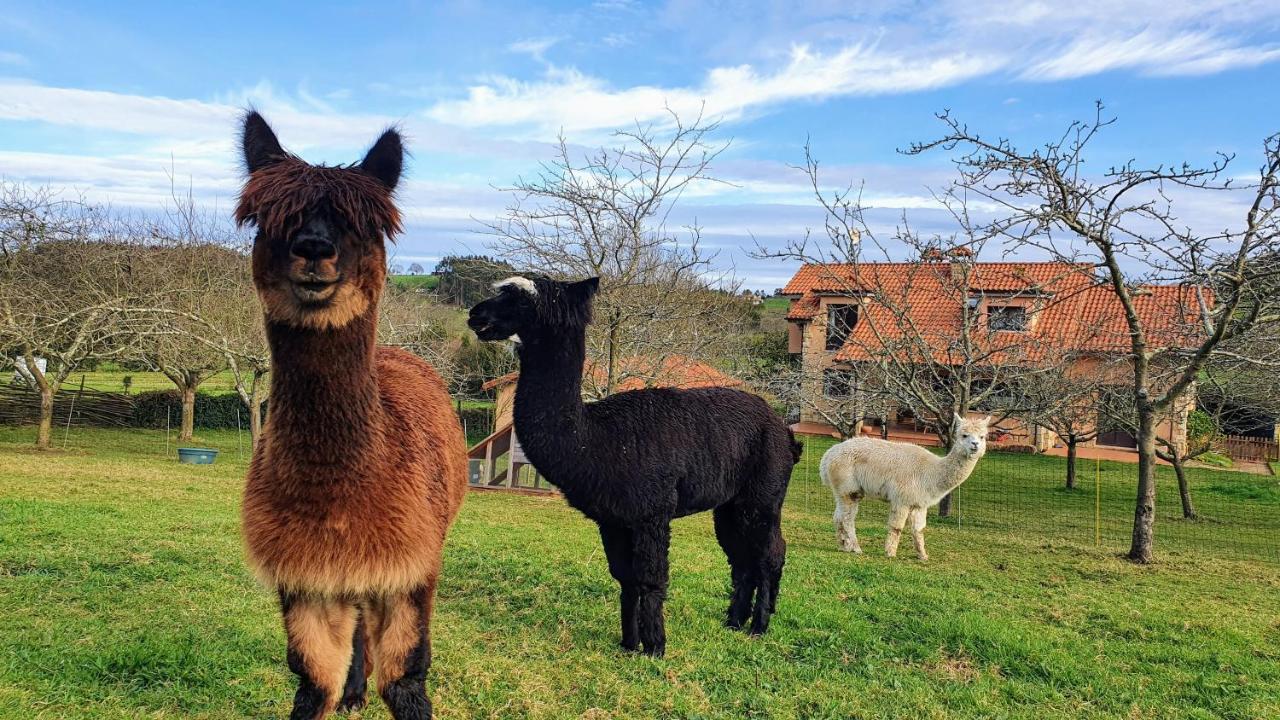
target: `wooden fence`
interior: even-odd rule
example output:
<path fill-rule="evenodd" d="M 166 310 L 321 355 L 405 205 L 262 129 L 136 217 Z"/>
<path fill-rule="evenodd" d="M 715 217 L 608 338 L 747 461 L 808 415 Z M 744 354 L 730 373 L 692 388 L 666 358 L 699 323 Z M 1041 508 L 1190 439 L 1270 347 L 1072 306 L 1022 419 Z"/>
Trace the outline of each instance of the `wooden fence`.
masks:
<path fill-rule="evenodd" d="M 1260 462 L 1267 461 L 1280 461 L 1280 443 L 1265 438 L 1261 438 L 1226 435 L 1221 441 L 1224 451 L 1234 460 L 1239 460 Z"/>

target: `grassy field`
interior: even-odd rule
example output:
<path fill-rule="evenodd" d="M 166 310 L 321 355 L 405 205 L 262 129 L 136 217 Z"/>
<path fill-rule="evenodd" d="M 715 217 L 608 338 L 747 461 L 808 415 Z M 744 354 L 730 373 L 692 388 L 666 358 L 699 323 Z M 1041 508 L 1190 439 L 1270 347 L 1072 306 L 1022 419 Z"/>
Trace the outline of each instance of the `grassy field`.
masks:
<path fill-rule="evenodd" d="M 439 277 L 432 274 L 411 275 L 407 274 L 391 275 L 392 282 L 399 286 L 404 287 L 418 289 L 433 290 L 439 285 Z"/>
<path fill-rule="evenodd" d="M 451 536 L 433 633 L 436 660 L 428 683 L 441 718 L 1074 718 L 1276 718 L 1280 710 L 1280 564 L 1250 559 L 1185 532 L 1162 505 L 1159 522 L 1161 563 L 1136 567 L 1117 557 L 1118 539 L 1107 533 L 1100 548 L 1076 504 L 1109 516 L 1122 512 L 1129 490 L 1123 466 L 1101 465 L 1075 493 L 1057 490 L 1055 460 L 992 454 L 960 497 L 960 522 L 935 520 L 928 532 L 932 561 L 847 556 L 834 550 L 828 496 L 812 471 L 823 443 L 813 442 L 793 481 L 784 520 L 790 553 L 778 613 L 768 636 L 755 640 L 721 628 L 728 574 L 705 515 L 675 524 L 666 660 L 623 655 L 616 650 L 616 588 L 608 576 L 594 527 L 557 499 L 471 494 Z M 256 585 L 241 565 L 236 506 L 245 465 L 233 433 L 203 433 L 202 441 L 224 450 L 215 466 L 181 466 L 163 454 L 162 432 L 72 431 L 69 450 L 37 455 L 26 430 L 0 429 L 0 718 L 281 718 L 287 716 L 293 687 L 273 595 Z M 1223 513 L 1242 500 L 1274 510 L 1274 479 L 1196 470 L 1192 476 L 1206 514 Z M 869 503 L 858 523 L 869 551 L 883 539 L 883 507 Z M 389 717 L 377 699 L 360 717 Z M 1224 536 L 1223 522 L 1198 523 Z"/>
<path fill-rule="evenodd" d="M 160 372 L 138 371 L 123 369 L 111 363 L 103 363 L 95 371 L 74 373 L 64 384 L 64 391 L 73 391 L 79 387 L 82 376 L 86 388 L 107 392 L 122 392 L 124 388 L 123 382 L 125 377 L 131 378 L 130 393 L 134 394 L 152 391 L 171 391 L 176 390 L 175 384 Z M 230 371 L 223 371 L 211 377 L 200 385 L 200 392 L 210 394 L 235 393 L 234 377 Z"/>
<path fill-rule="evenodd" d="M 778 297 L 769 297 L 764 299 L 763 304 L 764 308 L 773 312 L 780 312 L 784 313 L 789 309 L 790 303 L 790 299 L 783 297 Z"/>

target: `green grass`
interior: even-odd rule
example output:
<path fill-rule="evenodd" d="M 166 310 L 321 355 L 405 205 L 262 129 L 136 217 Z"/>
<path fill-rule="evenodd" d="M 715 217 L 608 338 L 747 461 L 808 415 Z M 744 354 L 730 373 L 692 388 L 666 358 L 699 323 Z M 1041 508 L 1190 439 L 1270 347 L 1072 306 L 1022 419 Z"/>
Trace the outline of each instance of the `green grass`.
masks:
<path fill-rule="evenodd" d="M 675 523 L 666 660 L 654 660 L 616 652 L 616 588 L 608 576 L 594 526 L 557 499 L 471 494 L 451 534 L 433 632 L 435 660 L 428 684 L 441 718 L 1112 718 L 1272 718 L 1280 716 L 1280 567 L 1210 541 L 1244 532 L 1221 519 L 1182 524 L 1161 504 L 1158 565 L 1139 568 L 1120 559 L 1124 523 L 1105 527 L 1100 548 L 1094 546 L 1093 507 L 1106 518 L 1122 515 L 1131 491 L 1132 466 L 1085 464 L 1079 491 L 1058 490 L 1059 460 L 992 454 L 960 495 L 960 522 L 930 520 L 930 563 L 918 564 L 909 549 L 894 562 L 873 551 L 883 539 L 883 506 L 868 502 L 859 523 L 868 555 L 856 558 L 834 550 L 829 495 L 816 479 L 816 458 L 826 443 L 812 440 L 794 478 L 783 524 L 790 550 L 778 614 L 769 635 L 757 640 L 721 628 L 728 574 L 705 514 Z M 284 662 L 284 643 L 272 594 L 254 583 L 241 564 L 237 506 L 245 462 L 234 433 L 202 432 L 202 441 L 224 451 L 215 466 L 182 466 L 165 454 L 163 432 L 73 430 L 68 450 L 39 454 L 28 448 L 29 429 L 0 429 L 0 718 L 282 718 L 288 714 L 293 682 Z M 1243 503 L 1233 489 L 1275 487 L 1239 473 L 1192 470 L 1190 475 L 1205 515 L 1225 514 Z M 1248 500 L 1274 545 L 1277 498 Z M 389 717 L 376 699 L 360 717 Z M 1161 477 L 1163 496 L 1173 495 L 1169 478 Z"/>
<path fill-rule="evenodd" d="M 766 310 L 774 312 L 781 312 L 785 313 L 789 308 L 790 302 L 789 298 L 773 296 L 763 299 L 763 306 Z"/>
<path fill-rule="evenodd" d="M 1231 457 L 1220 453 L 1212 452 L 1206 452 L 1195 458 L 1197 461 L 1204 464 L 1222 468 L 1231 468 L 1234 463 Z"/>
<path fill-rule="evenodd" d="M 432 274 L 412 275 L 401 274 L 392 276 L 392 282 L 399 286 L 409 288 L 430 290 L 434 290 L 439 284 L 439 277 Z"/>
<path fill-rule="evenodd" d="M 64 391 L 73 391 L 79 387 L 83 375 L 85 388 L 108 392 L 120 392 L 124 391 L 123 380 L 127 375 L 133 379 L 129 392 L 134 394 L 152 391 L 169 391 L 176 390 L 175 384 L 160 372 L 133 371 L 120 368 L 110 363 L 105 363 L 93 372 L 78 372 L 71 375 L 64 384 Z M 199 392 L 211 394 L 235 393 L 234 376 L 230 371 L 223 371 L 216 374 L 200 385 Z"/>

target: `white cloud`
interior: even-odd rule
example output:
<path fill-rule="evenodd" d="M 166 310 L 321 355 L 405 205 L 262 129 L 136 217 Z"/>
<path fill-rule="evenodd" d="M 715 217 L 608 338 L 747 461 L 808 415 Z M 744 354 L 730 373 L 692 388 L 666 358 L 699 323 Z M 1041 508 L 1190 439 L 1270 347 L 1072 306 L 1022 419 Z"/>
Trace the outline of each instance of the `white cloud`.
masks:
<path fill-rule="evenodd" d="M 1077 39 L 1059 53 L 1027 68 L 1022 74 L 1025 78 L 1043 80 L 1058 80 L 1082 77 L 1119 69 L 1135 69 L 1152 75 L 1175 75 L 1208 74 L 1236 67 L 1254 66 L 1280 57 L 1280 47 L 1238 47 L 1208 32 L 1167 33 L 1161 30 L 1149 29 L 1131 36 L 1091 35 Z"/>
<path fill-rule="evenodd" d="M 425 111 L 432 120 L 469 126 L 534 126 L 546 131 L 612 128 L 666 118 L 668 107 L 683 116 L 697 114 L 704 105 L 707 116 L 731 119 L 762 108 L 794 100 L 811 100 L 843 95 L 868 95 L 907 92 L 949 85 L 993 71 L 1003 62 L 987 56 L 958 53 L 919 58 L 885 52 L 873 45 L 853 45 L 833 53 L 821 53 L 804 46 L 792 47 L 787 64 L 773 72 L 762 72 L 751 65 L 713 68 L 699 86 L 666 88 L 645 85 L 613 90 L 605 81 L 570 68 L 549 68 L 541 81 L 526 82 L 507 77 L 495 77 L 469 88 L 466 99 L 440 102 Z"/>
<path fill-rule="evenodd" d="M 528 55 L 534 59 L 540 61 L 544 61 L 544 54 L 552 47 L 561 41 L 562 37 L 541 37 L 537 38 L 530 38 L 511 43 L 506 46 L 507 51 L 514 53 Z"/>

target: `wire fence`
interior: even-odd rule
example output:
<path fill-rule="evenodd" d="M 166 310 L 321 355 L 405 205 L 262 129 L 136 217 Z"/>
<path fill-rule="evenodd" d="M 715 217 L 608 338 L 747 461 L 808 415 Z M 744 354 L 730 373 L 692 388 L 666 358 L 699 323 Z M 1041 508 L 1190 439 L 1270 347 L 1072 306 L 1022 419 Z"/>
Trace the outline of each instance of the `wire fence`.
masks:
<path fill-rule="evenodd" d="M 1135 464 L 1082 457 L 1078 462 L 1075 489 L 1065 488 L 1066 464 L 1065 458 L 993 450 L 982 459 L 969 479 L 957 490 L 949 517 L 939 517 L 936 510 L 930 510 L 930 526 L 945 525 L 966 533 L 1011 532 L 1049 542 L 1066 542 L 1121 553 L 1128 548 L 1132 532 L 1136 482 Z M 1156 538 L 1161 552 L 1207 554 L 1280 563 L 1280 477 L 1199 467 L 1187 469 L 1195 517 L 1186 518 L 1172 468 L 1161 466 L 1157 472 Z M 57 394 L 54 411 L 54 443 L 64 446 L 75 430 L 96 427 L 130 428 L 131 404 L 114 393 L 100 393 L 76 384 Z M 834 505 L 830 492 L 821 482 L 818 471 L 820 457 L 835 441 L 826 437 L 806 436 L 804 453 L 794 472 L 787 503 L 815 518 L 829 517 Z M 39 397 L 27 387 L 0 384 L 0 424 L 27 425 L 35 422 Z M 178 416 L 169 412 L 162 435 L 156 435 L 157 452 L 168 455 L 176 451 Z M 885 504 L 869 500 L 859 516 L 859 527 L 883 527 Z M 251 450 L 247 417 L 236 410 L 237 456 L 243 459 Z M 463 418 L 469 441 L 476 442 L 491 430 L 486 418 Z"/>
<path fill-rule="evenodd" d="M 1066 489 L 1066 458 L 990 450 L 954 495 L 951 515 L 940 518 L 936 509 L 930 510 L 929 526 L 944 525 L 964 533 L 1014 533 L 1052 543 L 1068 543 L 1121 553 L 1129 549 L 1133 529 L 1137 466 L 1132 463 L 1086 458 L 1078 459 L 1075 489 Z M 1162 466 L 1157 471 L 1156 534 L 1158 550 L 1164 554 L 1201 554 L 1227 558 L 1261 560 L 1280 564 L 1280 477 L 1228 470 L 1187 468 L 1194 518 L 1185 517 L 1175 476 L 1171 467 Z M 788 500 L 792 507 L 819 517 L 829 517 L 834 505 L 830 490 L 821 483 L 818 470 L 820 457 L 836 441 L 806 436 L 805 453 L 795 471 Z M 887 505 L 881 501 L 866 501 L 858 519 L 859 528 L 882 529 Z"/>

